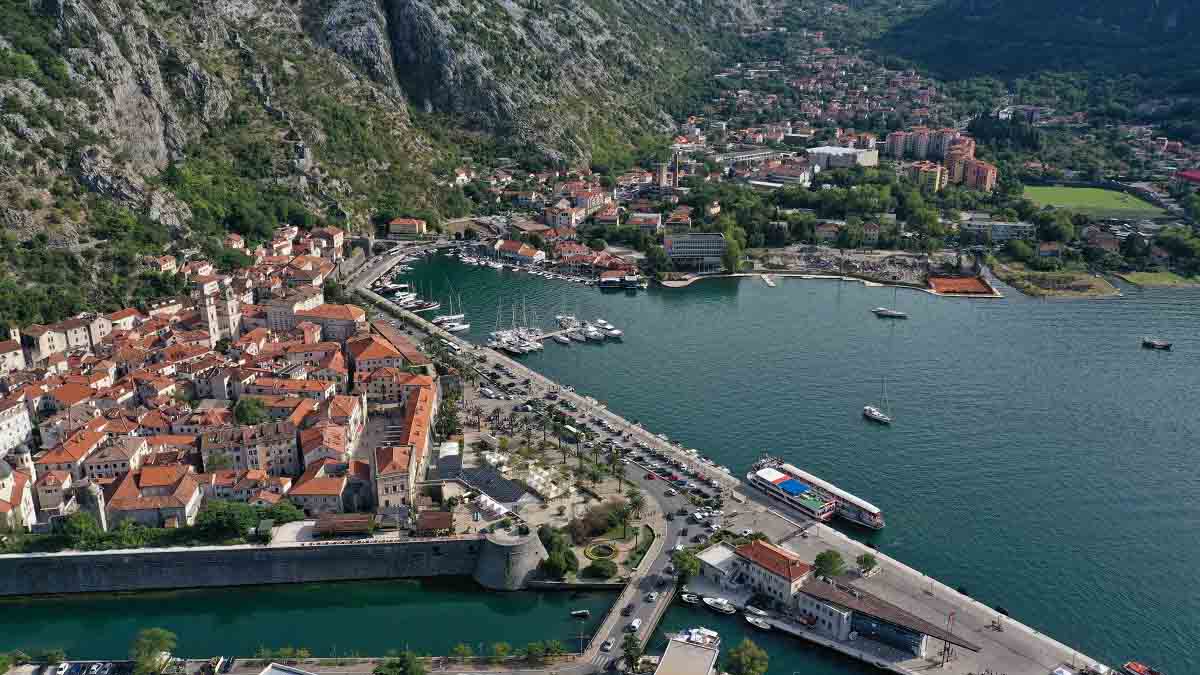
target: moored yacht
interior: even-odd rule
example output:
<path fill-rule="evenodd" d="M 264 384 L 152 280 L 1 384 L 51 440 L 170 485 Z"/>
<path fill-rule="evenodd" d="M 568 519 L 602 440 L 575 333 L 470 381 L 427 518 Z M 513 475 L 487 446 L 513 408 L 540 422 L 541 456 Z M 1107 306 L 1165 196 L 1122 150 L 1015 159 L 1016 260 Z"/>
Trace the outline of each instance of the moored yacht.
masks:
<path fill-rule="evenodd" d="M 890 425 L 893 421 L 891 417 L 875 406 L 867 405 L 863 409 L 863 413 L 864 418 L 877 423 L 886 425 Z"/>

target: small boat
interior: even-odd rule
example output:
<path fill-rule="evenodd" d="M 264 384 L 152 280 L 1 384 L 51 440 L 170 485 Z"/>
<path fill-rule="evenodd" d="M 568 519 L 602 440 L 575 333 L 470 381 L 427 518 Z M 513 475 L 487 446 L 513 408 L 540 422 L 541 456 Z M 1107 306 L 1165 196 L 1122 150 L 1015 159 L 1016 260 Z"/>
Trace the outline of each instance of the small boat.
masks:
<path fill-rule="evenodd" d="M 1129 661 L 1122 666 L 1123 670 L 1130 675 L 1164 675 L 1161 671 L 1136 661 Z"/>
<path fill-rule="evenodd" d="M 449 322 L 456 322 L 465 318 L 465 314 L 458 314 L 438 315 L 431 320 L 435 324 L 441 324 Z"/>
<path fill-rule="evenodd" d="M 568 333 L 567 336 L 572 340 L 579 342 L 586 342 L 587 338 L 584 334 L 576 330 Z"/>
<path fill-rule="evenodd" d="M 604 331 L 605 335 L 610 338 L 617 339 L 621 339 L 623 336 L 623 332 L 620 330 L 615 328 L 611 328 Z"/>
<path fill-rule="evenodd" d="M 772 628 L 771 624 L 761 617 L 747 613 L 744 616 L 745 621 L 749 624 L 760 630 L 766 631 L 770 631 Z"/>
<path fill-rule="evenodd" d="M 609 329 L 613 326 L 605 320 L 601 318 L 597 318 L 594 322 L 595 325 L 602 329 Z"/>
<path fill-rule="evenodd" d="M 583 610 L 575 610 L 570 612 L 571 616 L 576 618 L 585 619 L 590 618 L 590 611 L 585 609 Z"/>
<path fill-rule="evenodd" d="M 868 405 L 863 407 L 863 416 L 869 420 L 880 424 L 889 425 L 893 422 L 892 418 L 883 412 L 878 407 Z"/>
<path fill-rule="evenodd" d="M 565 335 L 559 334 L 560 335 L 555 335 L 553 339 L 557 342 L 563 344 L 569 345 L 571 342 L 570 338 L 566 337 Z"/>
<path fill-rule="evenodd" d="M 443 329 L 449 332 L 454 333 L 463 332 L 469 330 L 471 325 L 468 323 L 451 322 L 442 326 Z"/>
<path fill-rule="evenodd" d="M 769 616 L 769 613 L 756 607 L 747 605 L 744 609 L 747 614 L 756 615 L 756 616 L 765 617 Z"/>
<path fill-rule="evenodd" d="M 1144 348 L 1169 351 L 1172 347 L 1172 343 L 1159 339 L 1143 338 L 1142 345 Z"/>
<path fill-rule="evenodd" d="M 727 614 L 733 614 L 737 612 L 736 607 L 725 598 L 717 597 L 702 597 L 703 603 L 711 609 L 720 613 Z"/>
<path fill-rule="evenodd" d="M 694 594 L 690 593 L 683 593 L 680 597 L 683 602 L 689 604 L 698 604 L 700 601 L 700 597 Z"/>
<path fill-rule="evenodd" d="M 907 319 L 908 317 L 906 313 L 900 311 L 882 307 L 878 307 L 871 310 L 877 317 L 891 319 Z"/>

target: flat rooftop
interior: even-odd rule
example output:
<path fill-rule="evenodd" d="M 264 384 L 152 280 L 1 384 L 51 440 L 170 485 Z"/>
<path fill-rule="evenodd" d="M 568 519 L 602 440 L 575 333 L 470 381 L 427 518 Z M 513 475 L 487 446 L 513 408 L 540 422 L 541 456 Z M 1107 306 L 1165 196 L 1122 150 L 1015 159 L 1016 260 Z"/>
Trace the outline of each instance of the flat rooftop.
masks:
<path fill-rule="evenodd" d="M 719 653 L 717 649 L 681 640 L 673 639 L 669 642 L 656 670 L 654 675 L 709 675 L 713 672 Z"/>
<path fill-rule="evenodd" d="M 981 651 L 979 646 L 959 636 L 910 613 L 895 605 L 843 582 L 831 583 L 817 579 L 812 579 L 805 582 L 800 588 L 801 592 L 828 603 L 846 608 L 856 612 L 954 644 L 976 652 Z"/>

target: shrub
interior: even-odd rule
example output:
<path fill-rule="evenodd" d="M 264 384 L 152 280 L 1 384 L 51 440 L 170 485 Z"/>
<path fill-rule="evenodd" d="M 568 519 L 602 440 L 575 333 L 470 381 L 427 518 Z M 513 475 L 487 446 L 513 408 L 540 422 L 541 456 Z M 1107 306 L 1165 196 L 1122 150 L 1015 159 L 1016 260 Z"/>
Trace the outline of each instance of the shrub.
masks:
<path fill-rule="evenodd" d="M 604 559 L 594 561 L 587 567 L 582 570 L 581 576 L 596 579 L 605 579 L 613 577 L 617 574 L 617 565 L 610 560 Z"/>

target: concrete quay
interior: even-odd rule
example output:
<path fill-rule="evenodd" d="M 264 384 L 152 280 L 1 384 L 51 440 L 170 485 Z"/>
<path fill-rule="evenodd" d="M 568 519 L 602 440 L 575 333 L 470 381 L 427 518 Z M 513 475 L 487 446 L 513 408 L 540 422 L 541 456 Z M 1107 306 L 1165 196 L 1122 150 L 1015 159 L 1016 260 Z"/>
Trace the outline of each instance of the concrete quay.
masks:
<path fill-rule="evenodd" d="M 481 356 L 488 363 L 502 363 L 522 377 L 528 377 L 540 391 L 556 390 L 583 414 L 605 418 L 623 433 L 700 468 L 719 483 L 727 501 L 724 528 L 735 532 L 744 528 L 765 533 L 770 539 L 810 560 L 826 549 L 838 550 L 849 564 L 862 553 L 871 552 L 879 560 L 880 572 L 854 582 L 861 588 L 937 626 L 949 626 L 955 633 L 982 647 L 978 653 L 951 647 L 943 664 L 943 643 L 930 637 L 926 658 L 918 659 L 863 640 L 845 644 L 799 629 L 787 632 L 890 671 L 909 675 L 935 670 L 955 675 L 974 675 L 988 671 L 1010 675 L 1049 675 L 1056 667 L 1105 669 L 1100 663 L 1017 621 L 1011 619 L 887 555 L 873 550 L 832 528 L 772 502 L 731 473 L 701 462 L 699 457 L 608 410 L 602 403 L 566 388 L 504 354 L 473 344 L 439 329 L 375 296 L 376 304 L 431 335 L 447 339 L 467 353 Z M 666 565 L 675 542 L 676 522 L 668 523 L 660 541 L 643 562 L 640 578 L 631 583 L 614 606 L 614 610 L 628 599 L 651 588 L 646 582 Z M 579 661 L 581 666 L 599 667 L 607 661 L 596 646 L 611 636 L 620 644 L 624 622 L 612 611 Z M 644 621 L 639 637 L 648 638 L 671 600 L 665 592 L 656 603 L 643 603 L 635 615 Z M 639 471 L 630 479 L 666 511 L 676 506 L 664 493 L 663 481 L 645 481 Z M 570 671 L 560 665 L 556 672 Z"/>

